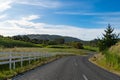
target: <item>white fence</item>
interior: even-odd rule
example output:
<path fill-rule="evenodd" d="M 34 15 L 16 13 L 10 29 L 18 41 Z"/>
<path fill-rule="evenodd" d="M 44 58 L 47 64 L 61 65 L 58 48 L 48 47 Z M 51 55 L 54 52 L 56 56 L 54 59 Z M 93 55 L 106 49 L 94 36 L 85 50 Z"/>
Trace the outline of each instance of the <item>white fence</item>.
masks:
<path fill-rule="evenodd" d="M 17 53 L 13 52 L 15 53 L 11 52 L 8 53 L 4 52 L 0 52 L 0 65 L 9 64 L 9 69 L 15 69 L 16 67 L 16 63 L 19 62 L 20 62 L 21 68 L 23 66 L 23 62 L 26 61 L 28 61 L 29 65 L 33 59 L 34 60 L 36 60 L 34 61 L 38 60 L 43 57 L 50 57 L 58 54 L 62 54 L 60 53 L 38 53 L 28 52 L 30 53 L 16 52 Z M 66 53 L 65 52 L 65 54 L 66 54 Z"/>

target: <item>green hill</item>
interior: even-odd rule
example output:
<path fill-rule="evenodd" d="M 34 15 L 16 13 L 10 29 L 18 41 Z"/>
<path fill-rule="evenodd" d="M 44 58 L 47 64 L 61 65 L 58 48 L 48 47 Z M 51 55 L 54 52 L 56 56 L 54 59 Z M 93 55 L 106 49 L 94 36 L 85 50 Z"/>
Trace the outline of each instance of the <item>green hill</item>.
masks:
<path fill-rule="evenodd" d="M 9 48 L 16 47 L 37 47 L 35 44 L 27 42 L 15 40 L 9 38 L 1 37 L 0 38 L 0 47 L 5 47 Z"/>

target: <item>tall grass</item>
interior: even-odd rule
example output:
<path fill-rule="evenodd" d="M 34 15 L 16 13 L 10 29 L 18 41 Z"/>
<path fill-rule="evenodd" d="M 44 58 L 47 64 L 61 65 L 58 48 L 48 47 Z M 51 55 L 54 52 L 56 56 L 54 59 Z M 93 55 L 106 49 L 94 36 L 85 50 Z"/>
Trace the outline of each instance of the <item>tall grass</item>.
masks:
<path fill-rule="evenodd" d="M 120 70 L 120 42 L 110 48 L 106 53 L 105 55 L 106 59 L 106 61 L 109 65 L 109 66 L 114 68 Z"/>
<path fill-rule="evenodd" d="M 111 51 L 106 51 L 104 52 L 105 56 L 106 64 L 110 67 L 115 69 L 116 70 L 120 70 L 120 56 L 114 53 L 109 52 Z"/>

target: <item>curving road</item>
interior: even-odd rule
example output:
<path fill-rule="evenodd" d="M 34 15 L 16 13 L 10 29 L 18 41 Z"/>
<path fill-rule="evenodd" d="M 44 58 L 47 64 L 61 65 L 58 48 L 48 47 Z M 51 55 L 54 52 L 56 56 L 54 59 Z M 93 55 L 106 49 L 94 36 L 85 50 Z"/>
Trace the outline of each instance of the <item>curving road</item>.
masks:
<path fill-rule="evenodd" d="M 45 65 L 41 67 L 39 67 L 35 69 L 25 73 L 17 76 L 12 79 L 13 80 L 120 80 L 120 76 L 118 76 L 109 72 L 105 70 L 100 68 L 93 64 L 88 61 L 88 56 L 68 56 L 70 57 L 65 57 L 57 60 L 48 64 Z"/>

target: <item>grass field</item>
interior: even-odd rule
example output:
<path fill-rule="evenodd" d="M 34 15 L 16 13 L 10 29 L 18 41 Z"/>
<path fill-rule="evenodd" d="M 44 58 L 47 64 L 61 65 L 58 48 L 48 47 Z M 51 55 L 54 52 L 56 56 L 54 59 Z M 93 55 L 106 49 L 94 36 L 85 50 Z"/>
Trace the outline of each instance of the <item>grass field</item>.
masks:
<path fill-rule="evenodd" d="M 42 52 L 40 53 L 44 52 L 42 53 L 47 52 L 56 52 L 67 53 L 80 54 L 84 54 L 88 51 L 86 50 L 78 49 L 72 48 L 68 49 L 70 48 L 63 49 L 59 48 L 26 48 L 22 47 L 24 48 L 2 48 L 1 47 L 0 52 Z"/>
<path fill-rule="evenodd" d="M 99 52 L 99 48 L 97 47 L 88 46 L 84 46 L 84 49 L 87 50 Z"/>

